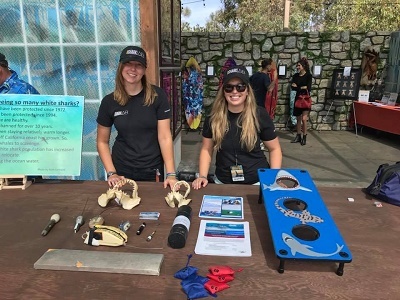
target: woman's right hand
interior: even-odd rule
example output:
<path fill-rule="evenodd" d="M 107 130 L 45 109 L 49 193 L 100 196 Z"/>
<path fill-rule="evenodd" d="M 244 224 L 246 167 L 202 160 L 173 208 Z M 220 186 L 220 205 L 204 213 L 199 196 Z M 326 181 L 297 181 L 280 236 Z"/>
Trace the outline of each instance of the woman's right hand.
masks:
<path fill-rule="evenodd" d="M 119 176 L 118 174 L 114 174 L 110 176 L 109 176 L 107 180 L 108 181 L 108 185 L 112 188 L 113 187 L 120 181 L 125 179 L 125 177 L 123 176 Z"/>
<path fill-rule="evenodd" d="M 192 182 L 192 187 L 196 190 L 202 188 L 200 187 L 204 187 L 207 186 L 208 182 L 208 180 L 206 178 L 200 177 L 196 179 Z"/>

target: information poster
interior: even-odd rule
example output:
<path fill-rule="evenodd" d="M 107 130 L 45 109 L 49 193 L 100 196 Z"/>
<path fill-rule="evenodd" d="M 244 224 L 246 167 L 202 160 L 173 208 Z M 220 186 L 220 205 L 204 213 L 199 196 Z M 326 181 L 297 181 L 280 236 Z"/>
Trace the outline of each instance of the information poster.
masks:
<path fill-rule="evenodd" d="M 333 70 L 332 87 L 331 86 L 332 92 L 332 98 L 337 99 L 348 99 L 357 100 L 359 91 L 361 74 L 361 69 L 344 68 L 342 69 L 337 69 Z"/>
<path fill-rule="evenodd" d="M 13 95 L 0 95 L 0 174 L 5 174 L 71 176 L 79 176 L 81 167 L 84 96 L 32 95 L 19 94 Z"/>

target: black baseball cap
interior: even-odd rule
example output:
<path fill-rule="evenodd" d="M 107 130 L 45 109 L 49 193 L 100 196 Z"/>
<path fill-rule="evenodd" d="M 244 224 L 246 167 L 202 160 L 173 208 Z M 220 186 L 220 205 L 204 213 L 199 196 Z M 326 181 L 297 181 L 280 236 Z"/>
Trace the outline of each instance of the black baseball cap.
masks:
<path fill-rule="evenodd" d="M 247 67 L 241 66 L 231 66 L 233 67 L 229 67 L 223 74 L 223 85 L 224 85 L 234 78 L 238 78 L 242 80 L 246 85 L 249 84 L 249 74 L 246 68 Z"/>
<path fill-rule="evenodd" d="M 135 46 L 128 46 L 122 50 L 119 61 L 121 63 L 125 63 L 131 61 L 136 61 L 140 63 L 147 68 L 146 53 L 141 47 Z"/>

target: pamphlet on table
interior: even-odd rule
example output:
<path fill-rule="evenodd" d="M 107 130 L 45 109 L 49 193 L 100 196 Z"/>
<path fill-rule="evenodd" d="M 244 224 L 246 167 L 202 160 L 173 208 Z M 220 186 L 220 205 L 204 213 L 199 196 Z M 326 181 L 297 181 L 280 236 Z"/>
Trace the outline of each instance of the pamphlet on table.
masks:
<path fill-rule="evenodd" d="M 199 217 L 206 218 L 234 219 L 244 219 L 243 206 L 243 197 L 231 196 L 209 195 L 204 195 L 203 198 L 202 203 L 199 214 Z"/>
<path fill-rule="evenodd" d="M 198 236 L 195 248 L 195 253 L 201 255 L 229 256 L 246 257 L 252 256 L 250 238 L 249 223 L 247 222 L 221 221 L 213 220 L 201 220 Z"/>

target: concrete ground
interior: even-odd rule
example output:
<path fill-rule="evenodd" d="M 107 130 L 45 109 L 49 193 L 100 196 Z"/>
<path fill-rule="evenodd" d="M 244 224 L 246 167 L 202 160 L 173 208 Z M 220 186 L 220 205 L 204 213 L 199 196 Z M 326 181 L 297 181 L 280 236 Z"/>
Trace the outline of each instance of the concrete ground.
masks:
<path fill-rule="evenodd" d="M 295 136 L 291 131 L 277 131 L 283 153 L 283 168 L 305 169 L 309 172 L 317 186 L 340 187 L 352 187 L 363 188 L 368 186 L 372 181 L 380 164 L 387 163 L 392 164 L 400 160 L 400 136 L 377 131 L 366 128 L 356 135 L 354 131 L 308 131 L 307 145 L 302 146 L 298 143 L 289 143 Z M 178 171 L 198 172 L 198 160 L 202 137 L 199 131 L 184 131 L 182 133 L 182 160 L 178 167 Z M 214 159 L 209 173 L 214 173 L 215 167 Z"/>

